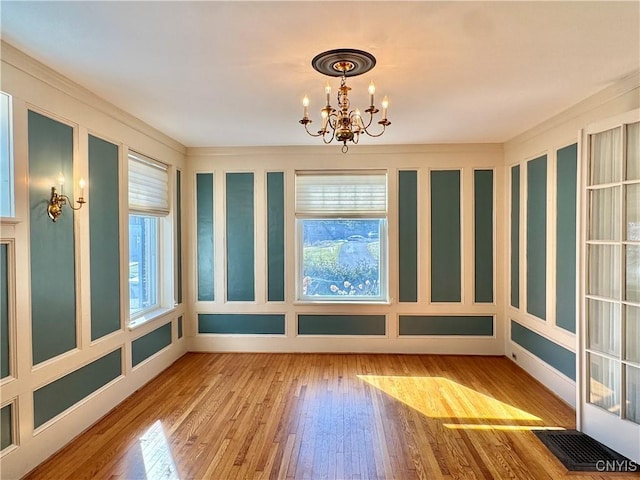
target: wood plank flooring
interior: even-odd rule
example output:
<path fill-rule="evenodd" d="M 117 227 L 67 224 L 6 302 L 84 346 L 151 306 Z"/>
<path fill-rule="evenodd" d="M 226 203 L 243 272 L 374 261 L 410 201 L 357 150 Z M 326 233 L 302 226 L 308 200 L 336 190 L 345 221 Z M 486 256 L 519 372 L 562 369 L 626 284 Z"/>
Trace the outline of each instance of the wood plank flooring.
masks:
<path fill-rule="evenodd" d="M 575 412 L 506 358 L 408 355 L 270 354 L 202 354 L 190 352 L 29 475 L 29 479 L 306 479 L 557 479 L 567 477 L 574 479 L 626 478 L 624 474 L 569 474 L 530 431 L 541 428 L 575 428 Z"/>

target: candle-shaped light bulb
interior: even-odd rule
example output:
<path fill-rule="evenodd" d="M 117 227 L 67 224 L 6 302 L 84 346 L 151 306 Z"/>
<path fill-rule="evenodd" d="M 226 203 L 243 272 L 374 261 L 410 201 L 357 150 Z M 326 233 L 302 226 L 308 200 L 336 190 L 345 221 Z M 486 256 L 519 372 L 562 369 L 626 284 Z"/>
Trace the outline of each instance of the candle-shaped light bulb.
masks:
<path fill-rule="evenodd" d="M 58 175 L 57 180 L 57 181 L 59 185 L 59 193 L 62 194 L 63 192 L 65 180 L 65 178 L 61 171 Z"/>
<path fill-rule="evenodd" d="M 355 123 L 359 131 L 363 126 L 363 124 L 360 111 L 358 108 L 356 108 L 355 113 Z"/>
<path fill-rule="evenodd" d="M 79 183 L 80 195 L 79 193 L 80 198 L 83 198 L 84 196 L 84 189 L 86 185 L 85 179 L 81 177 L 79 181 Z"/>
<path fill-rule="evenodd" d="M 329 106 L 330 104 L 331 86 L 327 83 L 325 86 L 326 101 L 326 105 Z"/>
<path fill-rule="evenodd" d="M 326 109 L 324 109 L 321 111 L 322 121 L 322 129 L 323 131 L 327 129 L 326 128 L 328 120 L 328 113 Z"/>
<path fill-rule="evenodd" d="M 374 105 L 374 101 L 375 85 L 373 81 L 372 80 L 368 88 L 368 92 L 370 96 L 370 106 L 372 106 Z"/>
<path fill-rule="evenodd" d="M 386 120 L 387 116 L 387 111 L 389 103 L 387 96 L 385 96 L 382 102 L 382 116 L 383 120 Z"/>
<path fill-rule="evenodd" d="M 309 99 L 307 95 L 305 95 L 302 101 L 303 107 L 303 117 L 304 119 L 308 119 L 309 114 L 308 116 Z"/>

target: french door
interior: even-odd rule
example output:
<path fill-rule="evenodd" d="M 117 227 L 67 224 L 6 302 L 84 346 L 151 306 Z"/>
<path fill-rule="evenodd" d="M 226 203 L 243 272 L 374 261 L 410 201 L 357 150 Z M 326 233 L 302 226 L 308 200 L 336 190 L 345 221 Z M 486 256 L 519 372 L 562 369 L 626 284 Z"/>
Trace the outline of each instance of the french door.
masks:
<path fill-rule="evenodd" d="M 582 139 L 582 218 L 580 339 L 579 372 L 580 377 L 578 422 L 580 430 L 636 462 L 640 462 L 640 109 L 584 129 Z"/>

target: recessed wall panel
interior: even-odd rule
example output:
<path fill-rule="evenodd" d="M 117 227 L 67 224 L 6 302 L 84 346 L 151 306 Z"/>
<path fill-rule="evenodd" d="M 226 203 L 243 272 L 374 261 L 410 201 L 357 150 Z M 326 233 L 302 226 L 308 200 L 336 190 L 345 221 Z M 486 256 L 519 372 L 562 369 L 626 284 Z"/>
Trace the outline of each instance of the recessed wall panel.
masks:
<path fill-rule="evenodd" d="M 285 284 L 284 277 L 285 261 L 284 228 L 285 224 L 284 219 L 284 172 L 267 172 L 267 179 L 267 256 L 268 278 L 267 291 L 268 301 L 285 301 Z"/>
<path fill-rule="evenodd" d="M 2 243 L 0 246 L 0 378 L 8 377 L 11 373 L 10 368 L 10 352 L 9 323 L 9 276 L 8 274 L 9 248 L 8 244 Z"/>
<path fill-rule="evenodd" d="M 298 335 L 367 335 L 384 336 L 386 333 L 386 319 L 385 315 L 342 315 L 320 314 L 302 314 L 298 316 Z"/>
<path fill-rule="evenodd" d="M 38 389 L 33 392 L 34 412 L 34 427 L 37 428 L 118 377 L 122 374 L 122 350 L 118 349 L 56 380 Z"/>
<path fill-rule="evenodd" d="M 460 170 L 431 171 L 431 302 L 461 302 L 461 251 Z"/>
<path fill-rule="evenodd" d="M 513 307 L 519 308 L 520 304 L 519 302 L 520 290 L 519 286 L 520 278 L 520 217 L 520 166 L 516 165 L 511 168 L 511 201 L 510 224 L 510 302 Z"/>
<path fill-rule="evenodd" d="M 546 262 L 547 250 L 546 246 L 547 222 L 547 155 L 527 162 L 527 202 L 526 247 L 527 273 L 526 271 L 527 287 L 526 295 L 527 301 L 527 312 L 541 319 L 546 320 L 546 281 L 547 277 Z"/>
<path fill-rule="evenodd" d="M 493 233 L 494 229 L 493 220 L 493 170 L 474 170 L 474 298 L 476 303 L 492 303 L 494 299 L 494 278 Z"/>
<path fill-rule="evenodd" d="M 89 210 L 91 302 L 91 339 L 95 340 L 121 328 L 120 291 L 119 210 L 118 206 L 119 190 L 119 176 L 118 172 L 119 150 L 116 145 L 93 136 L 89 135 L 89 176 L 90 200 L 87 204 Z"/>
<path fill-rule="evenodd" d="M 254 173 L 226 173 L 226 180 L 226 297 L 228 301 L 255 301 L 254 222 Z"/>
<path fill-rule="evenodd" d="M 400 336 L 423 335 L 446 336 L 493 336 L 493 316 L 480 316 L 438 315 L 399 315 L 399 332 Z"/>
<path fill-rule="evenodd" d="M 0 409 L 0 450 L 3 450 L 8 447 L 14 444 L 13 433 L 13 403 L 5 406 Z"/>
<path fill-rule="evenodd" d="M 62 174 L 65 180 L 62 193 L 74 196 L 73 147 L 73 129 L 69 126 L 29 110 L 28 117 L 29 176 L 29 237 L 30 241 L 32 348 L 33 363 L 37 364 L 70 350 L 76 347 L 76 316 L 74 211 L 66 207 L 55 223 L 48 217 L 46 209 L 53 185 L 60 190 L 58 178 Z"/>
<path fill-rule="evenodd" d="M 196 218 L 197 240 L 197 301 L 214 301 L 214 295 L 214 204 L 213 196 L 214 190 L 213 173 L 198 173 L 196 176 L 196 199 L 197 213 Z"/>
<path fill-rule="evenodd" d="M 285 316 L 282 314 L 198 314 L 198 333 L 227 334 L 268 335 L 283 335 L 285 332 Z"/>
<path fill-rule="evenodd" d="M 576 329 L 576 284 L 577 212 L 577 143 L 557 151 L 557 165 L 556 240 L 557 249 L 556 262 L 556 325 L 568 331 L 575 333 Z"/>
<path fill-rule="evenodd" d="M 576 377 L 576 358 L 575 353 L 551 341 L 550 340 L 512 320 L 511 323 L 511 340 L 527 350 L 540 359 L 562 373 L 569 378 L 575 381 Z"/>
<path fill-rule="evenodd" d="M 168 323 L 136 339 L 132 343 L 132 365 L 134 367 L 145 360 L 171 344 L 171 323 Z"/>
<path fill-rule="evenodd" d="M 399 171 L 398 176 L 398 215 L 399 229 L 398 233 L 399 265 L 399 302 L 418 302 L 418 253 L 417 249 L 418 239 L 417 171 L 413 171 Z"/>

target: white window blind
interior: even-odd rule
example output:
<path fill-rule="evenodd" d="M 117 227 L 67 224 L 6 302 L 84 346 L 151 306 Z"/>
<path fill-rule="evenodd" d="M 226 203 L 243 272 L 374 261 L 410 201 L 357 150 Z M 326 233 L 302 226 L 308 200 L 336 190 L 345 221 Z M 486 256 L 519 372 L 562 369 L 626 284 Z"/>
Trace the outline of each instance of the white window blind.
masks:
<path fill-rule="evenodd" d="M 387 215 L 387 184 L 386 173 L 377 171 L 375 172 L 324 172 L 320 173 L 310 172 L 296 172 L 296 214 L 309 215 Z"/>
<path fill-rule="evenodd" d="M 159 216 L 164 216 L 169 214 L 169 204 L 168 167 L 164 164 L 137 153 L 129 153 L 129 178 L 128 182 L 129 194 L 129 210 L 134 213 L 147 214 Z"/>

